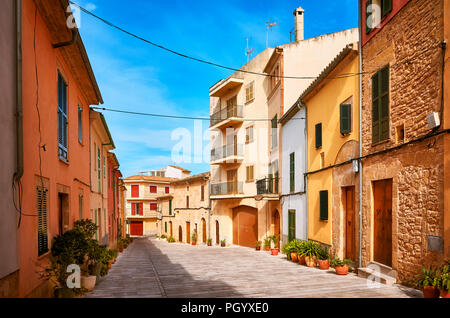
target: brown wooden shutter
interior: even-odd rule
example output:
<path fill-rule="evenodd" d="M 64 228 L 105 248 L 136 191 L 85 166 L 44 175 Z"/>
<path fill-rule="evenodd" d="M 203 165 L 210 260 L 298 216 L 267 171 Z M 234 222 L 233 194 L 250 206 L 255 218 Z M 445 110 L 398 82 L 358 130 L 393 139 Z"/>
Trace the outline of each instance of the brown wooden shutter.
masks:
<path fill-rule="evenodd" d="M 143 210 L 143 203 L 141 203 L 143 202 L 139 203 L 139 215 L 142 216 L 144 215 Z"/>

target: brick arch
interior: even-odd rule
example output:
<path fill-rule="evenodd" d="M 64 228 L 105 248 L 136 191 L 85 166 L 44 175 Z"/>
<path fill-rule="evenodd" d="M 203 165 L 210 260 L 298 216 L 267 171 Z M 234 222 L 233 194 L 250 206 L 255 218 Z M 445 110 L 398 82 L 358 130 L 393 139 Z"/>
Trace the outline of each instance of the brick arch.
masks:
<path fill-rule="evenodd" d="M 354 140 L 350 140 L 343 144 L 338 152 L 337 156 L 336 156 L 334 164 L 338 164 L 343 162 L 348 161 L 349 158 L 355 158 L 359 157 L 359 145 L 358 141 Z"/>

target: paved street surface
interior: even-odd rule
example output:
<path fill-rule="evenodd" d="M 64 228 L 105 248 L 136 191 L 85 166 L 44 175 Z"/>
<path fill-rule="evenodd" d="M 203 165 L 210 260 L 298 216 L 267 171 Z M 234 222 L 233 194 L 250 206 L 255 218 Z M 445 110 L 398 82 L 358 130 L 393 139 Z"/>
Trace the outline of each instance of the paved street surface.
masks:
<path fill-rule="evenodd" d="M 152 238 L 137 239 L 120 255 L 107 276 L 101 279 L 94 291 L 86 295 L 86 297 L 164 297 L 177 298 L 252 297 L 256 298 L 267 297 L 299 298 L 308 297 L 422 297 L 419 291 L 398 285 L 389 286 L 381 285 L 377 288 L 370 288 L 365 280 L 351 273 L 346 276 L 337 276 L 333 269 L 326 271 L 310 268 L 287 261 L 285 255 L 271 256 L 269 252 L 262 251 L 258 252 L 253 249 L 235 246 L 226 248 L 188 245 L 176 243 L 170 244 L 165 241 Z"/>

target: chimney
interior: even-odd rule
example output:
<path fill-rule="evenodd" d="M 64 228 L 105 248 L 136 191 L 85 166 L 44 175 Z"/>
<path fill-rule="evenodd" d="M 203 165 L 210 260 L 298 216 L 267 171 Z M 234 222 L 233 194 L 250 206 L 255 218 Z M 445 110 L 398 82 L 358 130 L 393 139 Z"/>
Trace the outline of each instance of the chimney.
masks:
<path fill-rule="evenodd" d="M 304 40 L 304 9 L 303 9 L 300 7 L 294 11 L 295 21 L 295 42 L 301 41 Z"/>

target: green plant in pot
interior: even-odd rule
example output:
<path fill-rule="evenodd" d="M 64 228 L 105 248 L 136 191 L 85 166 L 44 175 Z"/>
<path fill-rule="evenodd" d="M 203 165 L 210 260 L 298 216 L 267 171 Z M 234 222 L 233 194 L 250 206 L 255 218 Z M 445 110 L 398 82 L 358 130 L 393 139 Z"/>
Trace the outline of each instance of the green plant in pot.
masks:
<path fill-rule="evenodd" d="M 175 239 L 173 237 L 169 237 L 167 240 L 168 243 L 175 243 Z"/>
<path fill-rule="evenodd" d="M 328 247 L 324 246 L 325 247 L 320 247 L 318 250 L 318 255 L 317 253 L 319 268 L 322 270 L 328 270 L 330 266 L 329 257 L 330 259 Z"/>
<path fill-rule="evenodd" d="M 197 235 L 196 231 L 194 231 L 191 237 L 192 239 L 192 245 L 196 245 L 197 241 Z"/>
<path fill-rule="evenodd" d="M 266 251 L 270 251 L 271 244 L 271 240 L 270 237 L 266 237 L 265 239 L 264 237 L 264 247 Z"/>
<path fill-rule="evenodd" d="M 271 247 L 271 254 L 274 256 L 278 255 L 279 251 L 279 248 L 277 247 L 279 242 L 279 236 L 277 235 L 275 235 L 270 237 Z"/>
<path fill-rule="evenodd" d="M 220 241 L 221 247 L 225 247 L 226 245 L 226 239 L 224 239 Z"/>
<path fill-rule="evenodd" d="M 416 284 L 417 287 L 422 290 L 424 298 L 439 298 L 439 289 L 437 286 L 439 282 L 437 271 L 431 267 L 427 268 L 422 266 L 420 275 L 418 276 Z"/>
<path fill-rule="evenodd" d="M 308 267 L 315 267 L 317 262 L 317 257 L 320 246 L 319 244 L 313 241 L 307 241 L 303 244 L 302 248 L 301 255 L 305 257 L 305 262 Z"/>
<path fill-rule="evenodd" d="M 347 275 L 349 270 L 349 263 L 350 265 L 352 261 L 348 259 L 341 260 L 340 258 L 333 258 L 335 259 L 331 260 L 330 265 L 332 267 L 335 269 L 337 275 Z"/>
<path fill-rule="evenodd" d="M 213 239 L 209 238 L 207 240 L 207 246 L 212 246 L 212 240 Z"/>
<path fill-rule="evenodd" d="M 256 251 L 260 251 L 261 249 L 262 241 L 258 241 L 255 243 L 255 247 Z"/>

